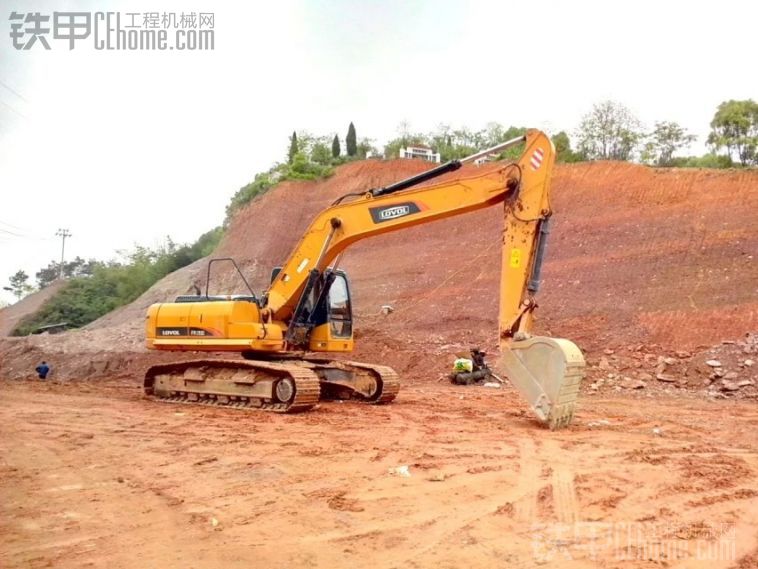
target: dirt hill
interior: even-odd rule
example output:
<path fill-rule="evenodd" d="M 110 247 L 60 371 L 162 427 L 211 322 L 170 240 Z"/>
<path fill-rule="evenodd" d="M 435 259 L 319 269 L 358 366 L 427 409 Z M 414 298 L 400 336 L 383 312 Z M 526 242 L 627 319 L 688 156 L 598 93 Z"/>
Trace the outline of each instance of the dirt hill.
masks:
<path fill-rule="evenodd" d="M 637 351 L 662 353 L 699 352 L 724 340 L 739 340 L 758 327 L 758 223 L 758 171 L 653 169 L 628 163 L 600 162 L 557 166 L 553 182 L 554 220 L 540 300 L 537 329 L 574 340 L 594 358 Z M 449 364 L 449 354 L 476 344 L 492 350 L 496 342 L 499 241 L 503 211 L 497 207 L 358 243 L 346 252 L 342 265 L 350 274 L 357 314 L 357 357 L 379 360 L 420 378 L 433 379 Z M 257 292 L 266 288 L 271 268 L 283 261 L 313 216 L 340 195 L 390 183 L 429 167 L 421 161 L 361 161 L 340 167 L 332 178 L 317 182 L 285 182 L 253 202 L 238 214 L 214 256 L 235 256 Z M 165 278 L 134 303 L 99 320 L 81 331 L 5 345 L 15 354 L 39 354 L 38 350 L 104 352 L 108 368 L 129 370 L 131 363 L 141 359 L 144 309 L 150 304 L 191 290 L 192 283 L 204 283 L 206 262 L 200 261 Z M 214 275 L 211 293 L 242 289 L 232 272 L 221 268 Z M 380 315 L 380 307 L 388 303 L 396 309 L 390 315 Z"/>
<path fill-rule="evenodd" d="M 0 337 L 9 336 L 23 318 L 38 311 L 44 303 L 56 293 L 66 281 L 64 280 L 57 280 L 46 287 L 34 293 L 27 296 L 10 306 L 0 309 Z"/>

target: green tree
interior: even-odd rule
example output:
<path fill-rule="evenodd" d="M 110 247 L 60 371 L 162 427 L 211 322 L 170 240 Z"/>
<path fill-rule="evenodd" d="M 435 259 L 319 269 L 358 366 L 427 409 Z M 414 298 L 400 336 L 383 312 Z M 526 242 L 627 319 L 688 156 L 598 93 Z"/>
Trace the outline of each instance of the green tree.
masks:
<path fill-rule="evenodd" d="M 361 159 L 365 159 L 368 155 L 374 156 L 378 154 L 378 150 L 374 145 L 374 139 L 362 138 L 358 141 L 357 148 L 357 156 Z"/>
<path fill-rule="evenodd" d="M 582 158 L 593 160 L 599 159 L 608 160 L 630 160 L 639 143 L 643 136 L 641 123 L 628 108 L 619 103 L 608 100 L 594 105 L 592 110 L 583 117 L 577 132 L 579 152 Z"/>
<path fill-rule="evenodd" d="M 758 104 L 751 99 L 739 101 L 735 100 L 724 101 L 720 104 L 710 124 L 712 129 L 707 142 L 716 151 L 726 147 L 728 157 L 733 157 L 735 153 L 742 166 L 758 163 Z"/>
<path fill-rule="evenodd" d="M 357 152 L 357 141 L 356 130 L 352 121 L 349 125 L 348 132 L 346 138 L 346 151 L 348 156 L 352 157 L 356 156 Z"/>
<path fill-rule="evenodd" d="M 552 141 L 555 147 L 556 153 L 556 162 L 561 163 L 570 163 L 580 161 L 580 156 L 571 149 L 570 139 L 568 135 L 565 131 L 561 131 L 552 137 Z"/>
<path fill-rule="evenodd" d="M 653 132 L 649 134 L 641 152 L 641 158 L 643 162 L 654 164 L 658 166 L 671 166 L 673 163 L 674 153 L 688 146 L 696 140 L 696 136 L 687 133 L 687 131 L 676 122 L 656 122 Z"/>
<path fill-rule="evenodd" d="M 19 270 L 9 278 L 9 282 L 10 286 L 5 288 L 8 290 L 18 299 L 20 299 L 24 296 L 33 291 L 34 289 L 28 282 L 29 276 L 23 270 Z"/>
<path fill-rule="evenodd" d="M 297 135 L 294 130 L 290 138 L 290 145 L 288 153 L 288 163 L 292 163 L 295 157 L 299 150 Z"/>
<path fill-rule="evenodd" d="M 339 158 L 341 153 L 341 148 L 339 139 L 337 134 L 335 134 L 333 139 L 331 149 L 333 159 L 334 158 Z"/>
<path fill-rule="evenodd" d="M 330 165 L 332 160 L 332 152 L 326 144 L 321 141 L 317 141 L 312 146 L 310 154 L 311 161 L 326 166 Z"/>
<path fill-rule="evenodd" d="M 62 273 L 65 278 L 69 278 L 79 276 L 88 276 L 92 274 L 95 267 L 99 262 L 94 259 L 86 260 L 78 256 L 74 260 L 64 263 Z M 39 288 L 43 288 L 47 286 L 57 279 L 61 273 L 59 262 L 52 260 L 48 265 L 35 273 L 35 277 Z"/>

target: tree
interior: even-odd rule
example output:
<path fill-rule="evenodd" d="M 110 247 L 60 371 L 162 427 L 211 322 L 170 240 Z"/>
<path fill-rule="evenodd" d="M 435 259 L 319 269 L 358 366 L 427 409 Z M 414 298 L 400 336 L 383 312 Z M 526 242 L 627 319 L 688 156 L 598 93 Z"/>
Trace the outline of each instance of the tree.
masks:
<path fill-rule="evenodd" d="M 374 139 L 363 138 L 358 141 L 357 148 L 357 156 L 363 160 L 369 156 L 374 156 L 379 153 L 377 149 L 374 145 Z"/>
<path fill-rule="evenodd" d="M 19 270 L 14 275 L 9 278 L 10 287 L 5 287 L 15 295 L 17 299 L 20 299 L 27 294 L 34 290 L 32 286 L 28 284 L 28 275 L 23 270 Z"/>
<path fill-rule="evenodd" d="M 710 125 L 712 129 L 707 142 L 717 151 L 722 148 L 726 148 L 728 156 L 732 157 L 735 152 L 738 159 L 743 166 L 758 162 L 758 104 L 751 99 L 739 101 L 733 100 L 722 102 L 719 106 Z"/>
<path fill-rule="evenodd" d="M 339 158 L 339 157 L 341 153 L 341 148 L 339 139 L 337 134 L 335 134 L 333 139 L 331 149 L 333 159 L 334 158 Z"/>
<path fill-rule="evenodd" d="M 310 156 L 312 162 L 327 166 L 331 164 L 332 158 L 332 153 L 325 142 L 317 141 L 312 145 Z"/>
<path fill-rule="evenodd" d="M 608 100 L 594 105 L 592 110 L 584 116 L 576 133 L 579 140 L 579 152 L 582 158 L 593 160 L 597 159 L 614 160 L 629 160 L 632 156 L 642 137 L 642 127 L 640 121 L 632 114 L 630 110 L 621 104 Z"/>
<path fill-rule="evenodd" d="M 64 277 L 68 278 L 80 276 L 89 276 L 93 274 L 94 268 L 100 263 L 94 259 L 85 260 L 78 256 L 74 260 L 64 263 L 62 273 Z M 38 287 L 43 288 L 47 286 L 57 279 L 61 273 L 60 268 L 60 263 L 54 260 L 49 263 L 47 267 L 41 269 L 35 273 Z"/>
<path fill-rule="evenodd" d="M 564 131 L 561 131 L 552 137 L 552 141 L 555 147 L 556 153 L 556 162 L 563 163 L 570 163 L 580 161 L 580 156 L 572 150 L 568 134 Z"/>
<path fill-rule="evenodd" d="M 290 145 L 288 153 L 288 163 L 292 163 L 295 157 L 299 150 L 297 135 L 294 130 L 290 138 Z"/>
<path fill-rule="evenodd" d="M 643 148 L 641 157 L 643 162 L 650 163 L 660 166 L 671 166 L 673 163 L 673 154 L 678 151 L 690 145 L 697 137 L 687 133 L 685 129 L 675 122 L 656 122 L 654 131 L 649 134 Z"/>
<path fill-rule="evenodd" d="M 356 156 L 357 152 L 357 141 L 356 130 L 352 121 L 349 126 L 348 132 L 346 138 L 346 151 L 348 156 L 352 157 Z"/>

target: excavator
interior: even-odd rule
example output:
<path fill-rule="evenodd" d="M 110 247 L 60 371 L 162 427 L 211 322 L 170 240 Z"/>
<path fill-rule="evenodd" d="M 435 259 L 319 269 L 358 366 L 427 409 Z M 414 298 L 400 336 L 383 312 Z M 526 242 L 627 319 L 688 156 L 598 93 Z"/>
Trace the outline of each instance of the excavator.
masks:
<path fill-rule="evenodd" d="M 205 294 L 181 295 L 172 302 L 151 305 L 146 316 L 146 344 L 152 350 L 235 353 L 242 358 L 206 358 L 155 365 L 147 370 L 143 386 L 147 396 L 163 401 L 205 404 L 288 413 L 309 410 L 322 399 L 356 399 L 373 404 L 387 403 L 396 398 L 400 385 L 398 376 L 391 367 L 332 358 L 321 354 L 350 352 L 354 346 L 351 297 L 347 273 L 338 267 L 343 253 L 350 245 L 367 238 L 501 204 L 505 215 L 502 242 L 499 326 L 500 358 L 496 365 L 524 397 L 538 420 L 554 430 L 571 424 L 585 364 L 581 350 L 569 340 L 531 334 L 552 211 L 549 192 L 555 152 L 551 139 L 534 128 L 521 136 L 461 159 L 451 161 L 393 184 L 343 196 L 314 218 L 283 266 L 273 269 L 269 288 L 262 296 L 255 295 L 233 259 L 212 259 L 208 265 L 208 279 L 214 262 L 231 261 L 250 292 L 242 295 L 209 295 L 206 281 Z M 460 173 L 429 183 L 434 179 L 460 169 L 463 163 L 481 161 L 522 143 L 523 151 L 518 159 Z"/>

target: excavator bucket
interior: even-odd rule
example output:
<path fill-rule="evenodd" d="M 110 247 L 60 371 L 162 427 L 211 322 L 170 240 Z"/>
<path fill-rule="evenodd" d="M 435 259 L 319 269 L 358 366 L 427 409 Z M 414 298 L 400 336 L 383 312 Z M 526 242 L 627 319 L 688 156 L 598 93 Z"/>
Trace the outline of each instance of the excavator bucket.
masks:
<path fill-rule="evenodd" d="M 501 345 L 501 356 L 497 366 L 525 398 L 538 419 L 552 430 L 566 427 L 571 423 L 574 413 L 580 385 L 585 373 L 585 360 L 579 348 L 570 340 L 538 336 L 533 336 L 528 339 L 510 341 Z"/>

